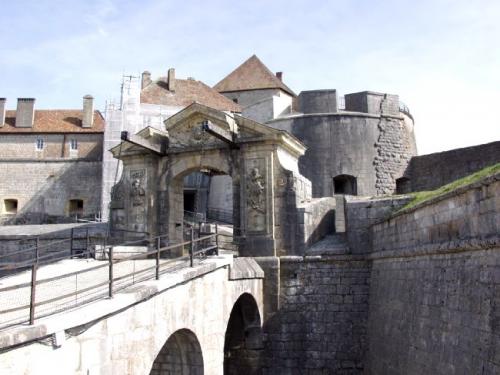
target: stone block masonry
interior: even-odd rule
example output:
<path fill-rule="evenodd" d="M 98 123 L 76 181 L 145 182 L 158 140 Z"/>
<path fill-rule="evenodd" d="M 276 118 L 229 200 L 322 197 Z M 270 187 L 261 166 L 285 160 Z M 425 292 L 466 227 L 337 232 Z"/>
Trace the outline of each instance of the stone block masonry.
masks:
<path fill-rule="evenodd" d="M 0 179 L 0 199 L 16 199 L 18 203 L 17 214 L 5 214 L 0 216 L 2 220 L 14 224 L 24 223 L 29 224 L 64 222 L 62 218 L 70 216 L 69 203 L 70 199 L 79 199 L 83 201 L 83 208 L 80 215 L 89 216 L 97 215 L 100 211 L 100 195 L 95 193 L 100 190 L 102 174 L 102 164 L 98 161 L 89 161 L 80 160 L 76 161 L 49 161 L 45 162 L 31 161 L 5 161 L 0 163 L 1 173 L 5 178 Z M 18 176 L 14 179 L 8 176 Z M 23 173 L 19 174 L 20 169 Z"/>
<path fill-rule="evenodd" d="M 495 175 L 422 204 L 411 210 L 399 214 L 373 227 L 373 246 L 369 309 L 367 367 L 371 374 L 500 374 L 500 228 L 499 213 L 500 205 L 500 175 Z"/>
<path fill-rule="evenodd" d="M 264 374 L 322 374 L 327 373 L 360 374 L 364 372 L 363 356 L 366 345 L 366 323 L 368 315 L 369 268 L 367 261 L 338 257 L 281 257 L 280 296 L 280 310 L 265 322 L 264 329 L 267 336 L 265 352 Z"/>
<path fill-rule="evenodd" d="M 410 191 L 415 191 L 432 190 L 466 176 L 486 167 L 500 162 L 500 141 L 491 143 L 425 155 L 418 156 L 411 158 L 410 162 L 404 176 L 409 179 L 409 185 Z"/>
<path fill-rule="evenodd" d="M 349 196 L 345 196 L 346 216 L 346 224 L 348 228 L 347 235 L 348 243 L 351 253 L 358 254 L 369 253 L 372 248 L 372 234 L 369 228 L 374 224 L 386 219 L 393 213 L 405 205 L 411 199 L 408 197 L 396 197 L 373 199 Z"/>

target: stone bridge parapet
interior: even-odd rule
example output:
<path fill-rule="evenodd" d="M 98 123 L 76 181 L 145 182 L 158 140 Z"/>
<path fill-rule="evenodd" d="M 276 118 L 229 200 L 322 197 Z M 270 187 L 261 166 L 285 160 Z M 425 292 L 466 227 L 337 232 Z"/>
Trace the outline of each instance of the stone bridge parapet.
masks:
<path fill-rule="evenodd" d="M 262 271 L 254 260 L 224 255 L 207 259 L 193 268 L 179 270 L 163 277 L 159 280 L 153 280 L 134 285 L 116 294 L 114 298 L 95 302 L 83 307 L 41 319 L 33 326 L 20 326 L 0 332 L 0 351 L 2 358 L 0 365 L 0 373 L 22 374 L 154 374 L 160 352 L 175 332 L 189 332 L 199 342 L 203 374 L 219 374 L 223 372 L 226 334 L 232 310 L 242 295 L 256 302 L 255 321 L 248 322 L 254 330 L 256 320 L 260 326 L 263 309 Z M 242 267 L 247 269 L 243 278 Z"/>

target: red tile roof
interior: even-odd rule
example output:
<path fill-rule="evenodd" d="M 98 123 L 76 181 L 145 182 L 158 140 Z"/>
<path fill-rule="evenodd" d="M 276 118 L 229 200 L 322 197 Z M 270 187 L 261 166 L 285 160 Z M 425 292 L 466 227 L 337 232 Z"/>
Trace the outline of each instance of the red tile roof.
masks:
<path fill-rule="evenodd" d="M 261 61 L 256 55 L 253 55 L 213 87 L 219 92 L 228 92 L 252 90 L 263 89 L 280 89 L 288 93 L 293 96 L 297 95 L 270 71 Z"/>
<path fill-rule="evenodd" d="M 82 110 L 35 110 L 34 121 L 33 127 L 29 128 L 25 128 L 15 127 L 15 120 L 16 110 L 6 110 L 5 126 L 0 127 L 0 133 L 104 133 L 105 122 L 102 114 L 98 111 L 94 111 L 94 122 L 92 128 L 82 128 Z"/>
<path fill-rule="evenodd" d="M 167 77 L 160 77 L 158 80 L 151 83 L 141 90 L 141 103 L 158 104 L 170 106 L 186 107 L 195 102 L 199 103 L 212 108 L 223 111 L 241 112 L 241 107 L 202 82 L 191 79 L 175 79 L 175 92 L 168 91 Z"/>

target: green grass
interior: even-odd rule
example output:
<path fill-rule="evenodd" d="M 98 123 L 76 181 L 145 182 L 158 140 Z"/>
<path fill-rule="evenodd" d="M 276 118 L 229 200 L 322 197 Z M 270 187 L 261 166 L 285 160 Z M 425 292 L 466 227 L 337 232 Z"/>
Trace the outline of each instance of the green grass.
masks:
<path fill-rule="evenodd" d="M 412 208 L 421 203 L 432 199 L 440 196 L 457 189 L 461 187 L 478 181 L 486 177 L 500 172 L 500 163 L 487 167 L 475 173 L 462 178 L 452 182 L 437 189 L 432 191 L 423 191 L 410 194 L 413 198 L 410 202 L 400 209 L 398 212 L 404 211 Z"/>

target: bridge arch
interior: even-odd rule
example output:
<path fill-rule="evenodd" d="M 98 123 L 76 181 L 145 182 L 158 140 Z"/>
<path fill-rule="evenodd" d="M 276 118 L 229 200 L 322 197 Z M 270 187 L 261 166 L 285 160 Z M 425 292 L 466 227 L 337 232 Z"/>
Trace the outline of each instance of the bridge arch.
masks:
<path fill-rule="evenodd" d="M 225 335 L 224 350 L 224 374 L 230 375 L 235 374 L 258 374 L 261 367 L 261 355 L 263 347 L 262 332 L 262 322 L 257 303 L 253 296 L 248 293 L 243 293 L 234 304 L 229 319 Z"/>
<path fill-rule="evenodd" d="M 150 375 L 174 374 L 183 375 L 203 375 L 204 370 L 202 350 L 199 342 L 196 336 L 191 330 L 185 329 L 180 329 L 171 334 L 156 357 L 151 367 Z"/>

